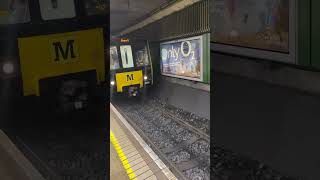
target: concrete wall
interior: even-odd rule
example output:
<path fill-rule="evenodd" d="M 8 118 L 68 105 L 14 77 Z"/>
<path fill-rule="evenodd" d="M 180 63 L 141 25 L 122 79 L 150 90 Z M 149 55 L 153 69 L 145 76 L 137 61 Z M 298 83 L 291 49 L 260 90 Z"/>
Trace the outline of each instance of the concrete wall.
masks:
<path fill-rule="evenodd" d="M 300 69 L 298 67 L 290 66 L 285 64 L 273 63 L 273 62 L 256 59 L 255 60 L 243 57 L 232 56 L 223 54 L 215 53 L 211 53 L 212 67 L 215 72 L 221 72 L 234 75 L 242 76 L 278 85 L 293 88 L 311 93 L 320 93 L 320 83 L 318 83 L 320 80 L 320 72 L 313 71 Z M 214 72 L 213 74 L 213 85 L 214 83 Z"/>
<path fill-rule="evenodd" d="M 172 78 L 162 76 L 159 80 L 159 83 L 156 89 L 155 95 L 161 99 L 165 101 L 169 104 L 195 114 L 201 117 L 205 118 L 210 119 L 210 86 L 198 83 L 191 82 L 194 84 L 193 85 L 188 81 Z"/>

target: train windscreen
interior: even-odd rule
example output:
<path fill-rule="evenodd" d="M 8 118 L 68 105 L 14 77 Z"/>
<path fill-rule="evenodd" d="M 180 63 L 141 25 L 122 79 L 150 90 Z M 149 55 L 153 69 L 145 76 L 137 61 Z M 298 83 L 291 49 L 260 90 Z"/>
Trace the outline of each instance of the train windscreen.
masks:
<path fill-rule="evenodd" d="M 124 45 L 120 46 L 121 57 L 122 63 L 122 67 L 125 68 L 133 68 L 134 66 L 132 51 L 131 45 Z"/>
<path fill-rule="evenodd" d="M 1 0 L 0 3 L 0 25 L 14 24 L 25 23 L 30 21 L 30 14 L 27 0 Z"/>
<path fill-rule="evenodd" d="M 117 48 L 116 46 L 112 46 L 111 48 L 110 46 L 110 70 L 115 70 L 120 68 L 119 56 L 118 53 Z"/>
<path fill-rule="evenodd" d="M 136 64 L 138 67 L 142 66 L 146 66 L 150 64 L 149 62 L 149 58 L 148 54 L 147 47 L 144 47 L 144 48 L 137 51 L 136 51 L 135 55 L 136 59 Z"/>
<path fill-rule="evenodd" d="M 84 5 L 86 10 L 86 14 L 89 15 L 106 15 L 107 9 L 107 0 L 84 0 Z"/>
<path fill-rule="evenodd" d="M 41 13 L 42 18 L 45 20 L 63 19 L 72 18 L 76 16 L 75 4 L 73 0 L 39 0 Z"/>

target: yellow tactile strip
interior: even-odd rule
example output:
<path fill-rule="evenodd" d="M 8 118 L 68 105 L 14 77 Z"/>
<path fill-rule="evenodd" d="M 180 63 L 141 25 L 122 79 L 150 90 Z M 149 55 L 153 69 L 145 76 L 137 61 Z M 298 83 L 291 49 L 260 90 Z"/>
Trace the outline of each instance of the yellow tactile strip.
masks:
<path fill-rule="evenodd" d="M 154 172 L 158 176 L 152 176 L 146 179 L 159 179 L 178 180 L 175 176 L 171 171 L 162 161 L 157 155 L 140 136 L 135 130 L 126 120 L 110 102 L 110 115 L 113 116 L 117 117 L 116 120 L 114 118 L 110 118 L 110 123 L 111 129 L 118 129 L 112 132 L 117 133 L 116 135 L 118 139 L 122 139 L 122 134 L 125 135 L 125 132 L 120 128 L 120 124 L 119 126 L 118 121 L 130 132 L 130 137 L 132 136 L 138 143 L 143 148 L 144 152 L 148 154 L 148 155 L 159 169 Z M 126 146 L 128 152 L 131 147 L 132 146 Z M 118 133 L 119 132 L 123 133 L 118 135 Z M 160 171 L 162 175 L 157 174 L 159 173 Z M 121 129 L 121 131 L 117 130 Z M 137 164 L 140 165 L 142 164 Z"/>
<path fill-rule="evenodd" d="M 114 147 L 122 163 L 122 164 L 126 171 L 130 179 L 136 180 L 136 176 L 131 167 L 126 156 L 123 152 L 123 151 L 120 146 L 117 139 L 115 137 L 112 131 L 110 129 L 110 140 Z"/>
<path fill-rule="evenodd" d="M 110 140 L 114 147 L 117 153 L 128 176 L 131 180 L 142 180 L 146 179 L 151 180 L 155 180 L 157 179 L 153 172 L 150 169 L 148 165 L 141 156 L 130 140 L 128 138 L 125 133 L 122 129 L 117 123 L 113 123 L 114 119 L 111 119 Z"/>

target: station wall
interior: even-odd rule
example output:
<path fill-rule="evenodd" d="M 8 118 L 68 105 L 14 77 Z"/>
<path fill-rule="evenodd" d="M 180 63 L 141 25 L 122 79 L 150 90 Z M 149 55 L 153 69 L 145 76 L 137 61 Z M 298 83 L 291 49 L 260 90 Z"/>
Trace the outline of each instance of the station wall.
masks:
<path fill-rule="evenodd" d="M 192 36 L 196 36 L 201 34 L 210 33 L 209 6 L 209 0 L 202 0 L 179 11 L 175 12 L 158 20 L 128 34 L 127 35 L 132 37 L 139 38 L 147 39 L 150 41 L 168 41 L 174 39 L 179 39 Z"/>
<path fill-rule="evenodd" d="M 296 27 L 295 31 L 296 35 L 296 59 L 294 65 L 283 61 L 274 61 L 269 59 L 265 59 L 257 57 L 254 54 L 250 55 L 227 53 L 219 51 L 212 46 L 213 42 L 213 34 L 211 34 L 211 52 L 212 66 L 211 64 L 212 71 L 238 75 L 264 81 L 274 84 L 313 93 L 320 93 L 320 86 L 313 82 L 319 81 L 320 77 L 320 55 L 319 51 L 320 43 L 320 22 L 317 17 L 320 17 L 320 11 L 318 10 L 320 6 L 320 2 L 316 0 L 294 0 L 290 1 L 296 3 L 296 8 L 294 16 L 296 17 Z M 210 10 L 211 16 L 212 18 L 212 13 Z"/>
<path fill-rule="evenodd" d="M 167 103 L 174 106 L 189 112 L 191 112 L 201 117 L 208 119 L 210 119 L 210 88 L 208 92 L 208 90 L 197 88 L 191 87 L 181 83 L 176 83 L 169 80 L 165 77 L 161 77 L 158 82 L 155 95 Z"/>
<path fill-rule="evenodd" d="M 219 59 L 219 61 L 212 61 L 212 74 L 221 73 L 233 75 L 245 77 L 262 81 L 272 84 L 296 89 L 300 91 L 316 94 L 320 94 L 320 84 L 314 83 L 320 81 L 320 73 L 317 71 L 312 71 L 276 63 L 268 61 L 264 61 L 253 59 L 247 57 L 233 56 L 225 54 L 217 53 L 211 53 L 212 59 Z M 215 77 L 213 77 L 213 83 L 215 86 L 216 82 Z"/>
<path fill-rule="evenodd" d="M 320 21 L 317 20 L 320 16 L 319 8 L 320 6 L 320 2 L 316 0 L 292 0 L 288 1 L 290 5 L 288 10 L 285 12 L 289 13 L 289 45 L 290 51 L 294 52 L 292 56 L 292 60 L 288 60 L 285 56 L 286 53 L 284 52 L 277 55 L 272 54 L 274 51 L 261 51 L 253 52 L 248 49 L 242 49 L 237 53 L 237 48 L 234 46 L 228 46 L 225 48 L 235 50 L 234 52 L 230 51 L 225 51 L 214 47 L 216 43 L 217 38 L 211 30 L 211 50 L 214 51 L 228 53 L 236 55 L 245 56 L 249 58 L 255 58 L 259 59 L 275 61 L 280 63 L 291 64 L 307 68 L 318 71 L 320 70 L 320 55 L 318 52 L 320 45 Z M 213 0 L 211 0 L 210 3 L 211 8 L 210 15 L 211 29 L 218 28 L 221 23 L 214 21 L 214 17 L 217 17 L 215 10 Z M 223 0 L 219 0 L 219 2 L 223 2 Z M 218 58 L 217 61 L 221 61 Z"/>
<path fill-rule="evenodd" d="M 150 51 L 153 64 L 154 80 L 154 93 L 161 99 L 174 106 L 196 114 L 199 116 L 210 119 L 210 63 L 210 32 L 209 9 L 209 0 L 203 0 L 171 14 L 128 34 L 128 37 L 145 39 L 149 40 L 150 46 Z M 175 40 L 202 35 L 203 39 L 203 82 L 199 82 L 166 76 L 161 75 L 160 62 L 161 64 L 160 43 Z"/>
<path fill-rule="evenodd" d="M 299 49 L 298 53 L 299 53 L 298 59 L 299 65 L 310 67 L 320 71 L 320 56 L 319 52 L 320 42 L 320 22 L 318 19 L 320 16 L 319 7 L 320 9 L 320 1 L 314 0 L 299 0 L 298 5 L 299 8 L 298 13 L 298 24 L 299 22 L 298 29 L 299 43 L 297 48 Z"/>
<path fill-rule="evenodd" d="M 209 9 L 209 0 L 203 0 L 188 7 L 180 11 L 174 13 L 146 26 L 143 28 L 131 33 L 130 36 L 137 37 L 146 38 L 150 40 L 151 57 L 153 58 L 154 67 L 154 71 L 157 77 L 156 78 L 161 76 L 160 65 L 160 43 L 162 42 L 202 35 L 203 39 L 203 83 L 210 84 L 210 44 L 210 32 Z"/>

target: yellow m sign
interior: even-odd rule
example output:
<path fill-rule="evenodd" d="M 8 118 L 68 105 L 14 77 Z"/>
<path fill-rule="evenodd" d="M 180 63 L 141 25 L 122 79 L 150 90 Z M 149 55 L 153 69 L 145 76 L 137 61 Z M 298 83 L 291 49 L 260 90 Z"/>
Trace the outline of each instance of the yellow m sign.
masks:
<path fill-rule="evenodd" d="M 67 40 L 65 50 L 62 46 L 62 43 L 60 42 L 54 42 L 53 44 L 55 51 L 55 61 L 60 61 L 61 59 L 61 55 L 64 60 L 71 59 L 77 58 L 76 57 L 74 49 L 74 40 Z M 70 57 L 69 55 L 70 53 Z"/>
<path fill-rule="evenodd" d="M 73 38 L 72 37 L 65 39 L 61 39 L 53 40 L 51 44 L 52 45 L 51 50 L 51 55 L 54 62 L 65 63 L 71 62 L 73 61 L 77 61 L 78 59 L 79 54 L 78 53 L 78 44 L 76 40 Z"/>
<path fill-rule="evenodd" d="M 86 30 L 54 34 L 20 38 L 18 38 L 20 61 L 23 83 L 24 96 L 33 95 L 40 95 L 39 84 L 39 80 L 43 79 L 88 71 L 95 70 L 97 74 L 97 79 L 99 83 L 105 80 L 105 62 L 103 29 L 99 28 L 95 29 Z"/>

